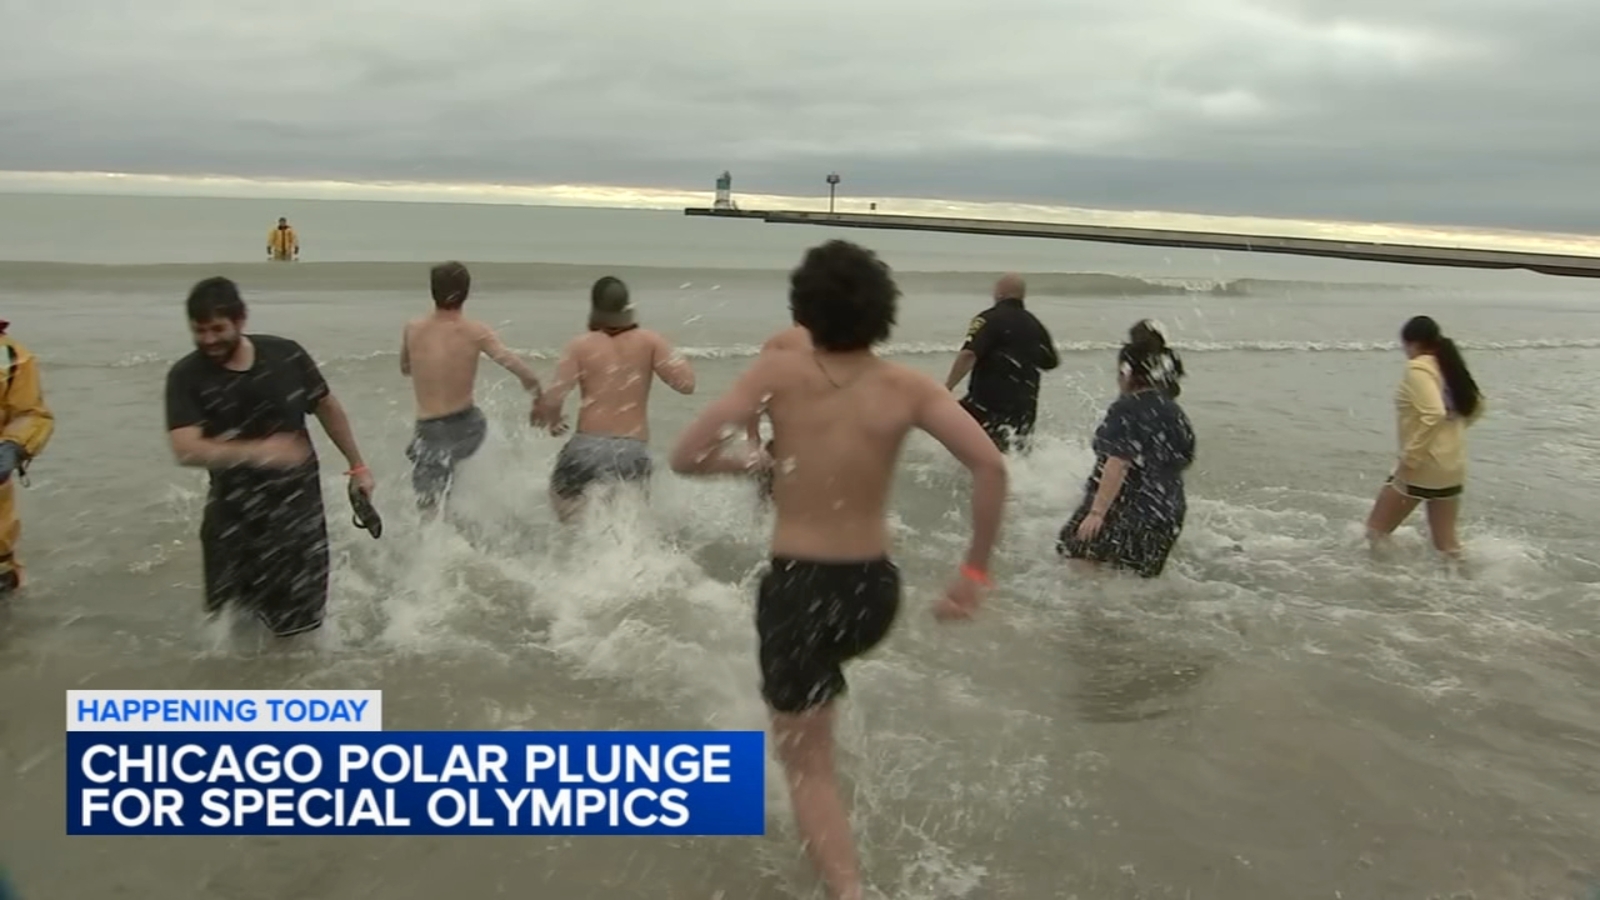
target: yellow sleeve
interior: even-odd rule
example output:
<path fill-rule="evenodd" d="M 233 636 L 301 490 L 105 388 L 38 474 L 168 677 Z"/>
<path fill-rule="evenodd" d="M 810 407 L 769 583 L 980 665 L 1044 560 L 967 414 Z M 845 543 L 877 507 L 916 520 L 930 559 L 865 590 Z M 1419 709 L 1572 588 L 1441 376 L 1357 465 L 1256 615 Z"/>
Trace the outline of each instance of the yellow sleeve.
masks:
<path fill-rule="evenodd" d="M 0 361 L 8 366 L 10 377 L 6 383 L 4 398 L 6 426 L 0 433 L 0 441 L 11 441 L 19 444 L 27 458 L 35 457 L 45 448 L 54 433 L 54 416 L 44 400 L 38 361 L 25 347 L 14 341 L 7 341 L 0 352 Z"/>
<path fill-rule="evenodd" d="M 1405 419 L 1405 432 L 1402 436 L 1402 463 L 1408 467 L 1420 464 L 1433 435 L 1448 415 L 1439 385 L 1430 373 L 1419 367 L 1408 367 L 1398 392 L 1399 401 L 1410 409 L 1410 414 Z"/>

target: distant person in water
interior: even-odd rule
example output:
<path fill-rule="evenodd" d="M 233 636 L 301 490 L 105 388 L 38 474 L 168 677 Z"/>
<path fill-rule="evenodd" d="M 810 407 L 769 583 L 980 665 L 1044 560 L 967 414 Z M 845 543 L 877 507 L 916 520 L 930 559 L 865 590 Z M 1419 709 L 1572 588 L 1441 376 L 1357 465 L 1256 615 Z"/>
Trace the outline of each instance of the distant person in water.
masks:
<path fill-rule="evenodd" d="M 560 451 L 550 482 L 551 499 L 562 522 L 572 521 L 589 489 L 598 484 L 631 483 L 646 487 L 654 471 L 649 449 L 648 397 L 655 376 L 680 394 L 693 394 L 696 376 L 689 362 L 659 333 L 639 327 L 626 284 L 607 275 L 592 286 L 588 330 L 568 343 L 558 364 L 554 382 L 536 406 L 535 421 L 559 435 L 566 429 L 561 410 L 565 397 L 575 386 L 581 392 L 576 431 Z"/>
<path fill-rule="evenodd" d="M 207 614 L 217 614 L 230 602 L 259 618 L 277 636 L 286 637 L 317 629 L 323 624 L 330 571 L 329 548 L 318 461 L 306 420 L 314 415 L 349 464 L 350 488 L 369 498 L 375 488 L 342 406 L 305 348 L 292 339 L 245 331 L 247 310 L 234 282 L 220 276 L 197 282 L 187 298 L 186 312 L 196 349 L 171 367 L 166 382 L 165 410 L 171 450 L 180 465 L 208 469 L 209 485 L 200 531 Z"/>
<path fill-rule="evenodd" d="M 19 482 L 25 479 L 30 465 L 48 446 L 55 432 L 56 418 L 44 396 L 41 362 L 28 347 L 7 333 L 10 323 L 0 319 L 0 599 L 23 586 L 24 570 L 18 551 L 22 528 L 16 502 Z"/>
<path fill-rule="evenodd" d="M 268 259 L 272 261 L 297 261 L 300 249 L 295 231 L 285 218 L 280 217 L 277 224 L 269 233 L 267 244 Z"/>
<path fill-rule="evenodd" d="M 1041 373 L 1057 368 L 1060 362 L 1050 331 L 1023 305 L 1027 287 L 1021 276 L 1009 273 L 997 280 L 993 291 L 994 305 L 974 317 L 945 383 L 952 392 L 969 373 L 971 377 L 968 393 L 961 403 L 1003 452 L 1027 451 L 1036 422 Z"/>
<path fill-rule="evenodd" d="M 452 261 L 433 266 L 430 275 L 434 312 L 412 320 L 404 326 L 399 361 L 401 374 L 411 377 L 415 393 L 416 421 L 413 438 L 405 452 L 413 464 L 412 481 L 419 508 L 425 513 L 435 512 L 447 495 L 459 463 L 475 455 L 486 437 L 487 423 L 483 412 L 475 405 L 474 388 L 480 356 L 486 356 L 516 376 L 536 403 L 542 386 L 532 370 L 502 343 L 490 326 L 465 316 L 462 309 L 471 289 L 471 274 L 462 263 Z"/>
<path fill-rule="evenodd" d="M 1110 405 L 1094 436 L 1095 468 L 1086 482 L 1082 504 L 1059 533 L 1056 550 L 1075 568 L 1092 569 L 1107 566 L 1151 579 L 1160 575 L 1183 528 L 1187 512 L 1184 474 L 1195 458 L 1195 434 L 1185 413 L 1164 386 L 1172 382 L 1172 363 L 1166 353 L 1151 344 L 1125 344 L 1117 358 L 1119 397 Z"/>
<path fill-rule="evenodd" d="M 1164 354 L 1171 364 L 1164 371 L 1169 373 L 1160 387 L 1176 400 L 1181 394 L 1181 381 L 1185 374 L 1183 363 L 1176 353 L 1167 345 L 1164 328 L 1153 319 L 1142 319 L 1130 328 L 1128 343 L 1154 353 Z"/>
<path fill-rule="evenodd" d="M 771 542 L 771 565 L 760 581 L 756 605 L 761 691 L 773 718 L 774 746 L 783 765 L 801 838 L 834 900 L 862 900 L 862 882 L 834 762 L 834 722 L 837 703 L 848 691 L 843 666 L 881 644 L 896 622 L 902 602 L 902 575 L 891 559 L 887 504 L 898 458 L 908 434 L 915 429 L 929 433 L 968 469 L 972 477 L 972 534 L 964 558 L 950 561 L 950 580 L 934 613 L 943 620 L 966 620 L 976 613 L 989 582 L 987 571 L 1001 525 L 1007 482 L 1005 458 L 944 386 L 921 372 L 877 357 L 872 348 L 889 338 L 900 294 L 889 270 L 872 252 L 849 242 L 831 241 L 811 249 L 791 277 L 790 303 L 795 321 L 809 331 L 814 348 L 763 352 L 720 399 L 703 411 L 682 433 L 670 459 L 674 471 L 686 475 L 754 475 L 771 467 L 772 458 L 751 441 L 730 454 L 722 448 L 724 428 L 745 425 L 764 408 L 772 421 L 776 454 L 794 461 L 792 469 L 778 470 L 774 496 L 777 519 Z"/>
<path fill-rule="evenodd" d="M 1393 533 L 1420 503 L 1426 503 L 1427 522 L 1435 549 L 1451 558 L 1459 558 L 1460 548 L 1456 528 L 1467 465 L 1466 430 L 1482 416 L 1486 402 L 1455 343 L 1442 332 L 1436 320 L 1419 315 L 1406 322 L 1399 335 L 1408 361 L 1395 396 L 1399 450 L 1397 465 L 1379 493 L 1366 524 L 1368 539 L 1375 547 Z"/>

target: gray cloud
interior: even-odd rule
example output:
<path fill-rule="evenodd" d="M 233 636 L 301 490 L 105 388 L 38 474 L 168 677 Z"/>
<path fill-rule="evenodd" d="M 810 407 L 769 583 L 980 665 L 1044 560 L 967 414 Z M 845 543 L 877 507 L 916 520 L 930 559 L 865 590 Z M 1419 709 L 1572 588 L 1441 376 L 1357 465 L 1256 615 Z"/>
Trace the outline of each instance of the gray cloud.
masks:
<path fill-rule="evenodd" d="M 0 168 L 332 178 L 591 183 L 701 189 L 724 167 L 734 170 L 737 187 L 764 193 L 820 193 L 822 173 L 838 168 L 850 194 L 1065 203 L 1082 206 L 1594 230 L 1600 103 L 1591 94 L 1600 63 L 1586 44 L 1600 31 L 1600 5 L 1589 0 L 1013 0 L 818 0 L 806 4 L 681 0 L 675 3 L 495 0 L 241 3 L 12 0 L 0 47 Z"/>

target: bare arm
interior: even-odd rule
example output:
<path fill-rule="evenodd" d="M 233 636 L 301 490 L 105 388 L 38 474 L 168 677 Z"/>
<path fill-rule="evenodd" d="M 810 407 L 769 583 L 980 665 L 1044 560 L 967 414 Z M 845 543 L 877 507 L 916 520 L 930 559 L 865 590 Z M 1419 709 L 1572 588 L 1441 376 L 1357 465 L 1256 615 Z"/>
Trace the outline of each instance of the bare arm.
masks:
<path fill-rule="evenodd" d="M 695 374 L 688 360 L 675 350 L 664 337 L 656 334 L 656 344 L 654 350 L 654 372 L 671 388 L 681 394 L 693 394 L 696 384 Z"/>
<path fill-rule="evenodd" d="M 342 405 L 333 394 L 329 392 L 316 406 L 315 413 L 325 432 L 346 459 L 352 471 L 364 468 L 362 457 L 346 413 Z"/>
<path fill-rule="evenodd" d="M 221 440 L 204 438 L 201 426 L 188 426 L 169 431 L 170 446 L 177 462 L 183 466 L 212 469 L 239 466 L 272 465 L 266 442 L 253 440 Z"/>
<path fill-rule="evenodd" d="M 725 394 L 705 409 L 681 434 L 671 453 L 670 466 L 674 472 L 684 475 L 747 474 L 760 469 L 762 458 L 759 448 L 752 443 L 745 453 L 731 456 L 720 453 L 725 429 L 750 423 L 758 413 L 768 392 L 766 388 L 773 365 L 770 359 L 760 358 L 738 378 Z"/>
<path fill-rule="evenodd" d="M 409 340 L 411 329 L 409 324 L 403 328 L 399 362 L 401 374 L 409 377 L 411 373 L 410 357 L 409 352 Z"/>
<path fill-rule="evenodd" d="M 947 390 L 953 391 L 971 371 L 976 361 L 976 355 L 970 350 L 960 350 L 953 363 L 945 384 Z"/>
<path fill-rule="evenodd" d="M 555 379 L 544 393 L 544 403 L 550 408 L 550 412 L 562 412 L 562 405 L 566 400 L 566 394 L 577 386 L 581 371 L 578 366 L 578 341 L 567 344 L 561 360 L 555 364 Z"/>
<path fill-rule="evenodd" d="M 926 389 L 918 405 L 915 424 L 938 441 L 969 470 L 973 478 L 971 509 L 973 531 L 965 564 L 981 572 L 988 572 L 991 554 L 999 536 L 1008 486 L 1008 475 L 1004 456 L 972 416 L 965 411 L 947 389 L 939 390 L 936 381 L 924 381 Z"/>
<path fill-rule="evenodd" d="M 525 390 L 537 396 L 542 390 L 541 385 L 535 374 L 528 365 L 502 343 L 494 331 L 485 325 L 478 336 L 478 345 L 481 351 L 499 365 L 518 377 Z"/>
<path fill-rule="evenodd" d="M 1130 464 L 1128 460 L 1114 456 L 1108 458 L 1104 464 L 1099 485 L 1090 509 L 1090 514 L 1104 517 L 1117 498 L 1124 483 Z"/>

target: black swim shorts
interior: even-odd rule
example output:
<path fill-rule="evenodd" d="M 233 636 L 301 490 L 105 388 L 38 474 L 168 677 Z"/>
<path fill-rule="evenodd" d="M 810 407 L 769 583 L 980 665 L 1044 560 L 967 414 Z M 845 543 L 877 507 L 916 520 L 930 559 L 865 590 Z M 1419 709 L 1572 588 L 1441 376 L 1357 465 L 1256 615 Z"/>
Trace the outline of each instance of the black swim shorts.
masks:
<path fill-rule="evenodd" d="M 774 711 L 793 714 L 824 705 L 845 693 L 847 687 L 842 664 L 873 649 L 887 636 L 898 614 L 901 592 L 899 569 L 886 558 L 856 562 L 824 562 L 775 557 L 759 586 L 756 616 L 763 697 Z"/>
<path fill-rule="evenodd" d="M 1442 488 L 1427 488 L 1410 485 L 1399 485 L 1395 488 L 1405 496 L 1412 499 L 1424 501 L 1450 499 L 1458 497 L 1463 493 L 1463 485 L 1458 485 Z M 1391 476 L 1384 482 L 1389 485 L 1395 485 L 1395 479 Z"/>

